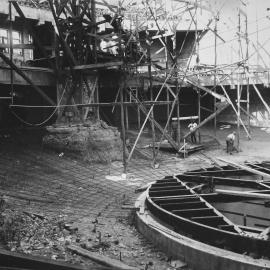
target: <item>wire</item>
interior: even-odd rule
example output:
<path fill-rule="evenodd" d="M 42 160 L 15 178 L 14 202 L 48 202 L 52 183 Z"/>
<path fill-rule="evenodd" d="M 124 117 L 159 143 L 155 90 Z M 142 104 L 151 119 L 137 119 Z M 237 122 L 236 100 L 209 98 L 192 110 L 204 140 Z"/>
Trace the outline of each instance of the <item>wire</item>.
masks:
<path fill-rule="evenodd" d="M 60 105 L 62 101 L 64 95 L 66 91 L 67 85 L 68 82 L 67 81 L 63 92 L 60 98 L 58 105 L 56 107 L 54 106 L 49 106 L 51 107 L 55 107 L 55 108 L 51 114 L 43 121 L 39 123 L 32 123 L 28 122 L 20 117 L 16 112 L 12 110 L 12 107 L 19 107 L 23 108 L 28 107 L 29 109 L 29 106 L 19 105 L 12 105 L 10 106 L 11 110 L 11 113 L 19 120 L 23 123 L 30 126 L 40 126 L 44 124 L 50 120 L 54 115 L 56 112 L 59 107 L 60 109 Z M 44 106 L 34 106 L 35 109 L 35 107 L 44 108 Z M 46 106 L 47 108 L 49 107 L 47 106 Z M 32 107 L 31 105 L 30 107 Z"/>

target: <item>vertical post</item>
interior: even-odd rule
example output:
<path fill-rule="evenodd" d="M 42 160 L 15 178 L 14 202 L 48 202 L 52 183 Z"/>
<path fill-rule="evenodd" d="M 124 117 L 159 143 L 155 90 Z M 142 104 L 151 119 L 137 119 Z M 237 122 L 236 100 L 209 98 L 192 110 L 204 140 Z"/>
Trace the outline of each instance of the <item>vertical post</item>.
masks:
<path fill-rule="evenodd" d="M 10 0 L 9 3 L 9 36 L 9 45 L 10 61 L 13 62 L 13 30 L 12 13 L 12 4 Z M 12 67 L 10 67 L 10 71 L 11 89 L 11 93 L 12 103 L 13 105 L 14 89 L 14 72 Z"/>
<path fill-rule="evenodd" d="M 138 126 L 138 130 L 140 130 L 141 126 L 141 119 L 139 104 L 137 104 L 137 112 Z M 138 93 L 138 89 L 137 87 L 136 94 L 136 98 L 139 99 Z M 130 97 L 130 102 L 131 100 L 131 95 Z"/>
<path fill-rule="evenodd" d="M 240 148 L 240 75 L 238 72 L 238 76 L 237 93 L 237 149 L 239 152 Z"/>
<path fill-rule="evenodd" d="M 124 99 L 123 95 L 125 84 L 123 81 L 124 78 L 122 76 L 121 81 L 120 92 L 121 110 L 121 121 L 122 135 L 122 139 L 123 157 L 123 161 L 124 173 L 126 173 L 126 165 L 127 167 L 126 160 L 126 138 L 125 127 L 124 110 Z"/>
<path fill-rule="evenodd" d="M 167 46 L 165 46 L 165 56 L 166 70 L 166 75 L 164 76 L 167 76 L 168 72 L 168 55 Z M 165 44 L 167 44 L 167 37 L 165 37 Z"/>
<path fill-rule="evenodd" d="M 246 226 L 247 226 L 247 215 L 245 213 L 243 216 L 243 225 Z"/>
<path fill-rule="evenodd" d="M 179 98 L 179 94 L 177 97 L 177 104 L 176 102 L 177 110 L 177 142 L 179 149 L 180 147 L 180 143 L 181 139 L 180 132 L 180 109 Z M 177 84 L 177 91 L 178 93 L 178 88 L 179 86 L 177 82 Z"/>
<path fill-rule="evenodd" d="M 25 19 L 23 22 L 23 28 L 22 26 L 23 29 L 21 35 L 21 43 L 24 44 L 25 42 L 25 37 L 28 35 L 25 35 Z M 23 62 L 25 62 L 25 50 L 26 49 L 22 48 L 22 52 Z"/>
<path fill-rule="evenodd" d="M 96 35 L 96 25 L 95 27 L 96 23 L 96 2 L 95 0 L 91 0 L 91 16 L 94 27 L 93 28 L 93 34 Z M 94 36 L 93 41 L 94 39 L 93 45 L 93 49 L 94 63 L 97 63 L 97 40 Z"/>
<path fill-rule="evenodd" d="M 169 105 L 170 97 L 168 88 L 165 89 L 167 89 L 166 94 L 166 99 L 168 103 L 167 106 L 167 118 L 166 116 L 167 120 L 169 118 L 170 110 L 170 103 Z"/>
<path fill-rule="evenodd" d="M 183 150 L 184 151 L 183 156 L 185 159 L 186 155 L 186 140 L 184 137 L 184 143 L 183 141 L 184 145 Z"/>
<path fill-rule="evenodd" d="M 169 119 L 170 111 L 170 104 L 169 103 L 170 99 L 170 95 L 168 87 L 166 87 L 166 98 L 168 103 L 166 108 L 167 110 L 167 114 L 165 115 L 167 115 L 166 119 Z M 171 131 L 171 127 L 169 125 L 168 130 Z"/>
<path fill-rule="evenodd" d="M 257 68 L 259 65 L 259 35 L 258 20 L 258 12 L 257 5 L 255 5 L 256 7 L 256 46 L 257 44 L 256 53 L 257 51 L 256 57 L 257 55 L 256 59 L 257 63 Z"/>
<path fill-rule="evenodd" d="M 150 44 L 147 48 L 148 64 L 148 68 L 149 84 L 150 96 L 150 100 L 153 101 L 153 84 L 152 80 L 151 65 L 151 55 Z M 153 165 L 155 165 L 156 154 L 155 151 L 155 142 L 156 138 L 155 133 L 155 128 L 154 123 L 152 120 L 151 122 L 152 136 L 152 140 L 153 158 Z M 153 120 L 154 118 L 154 106 L 152 111 L 150 115 Z"/>
<path fill-rule="evenodd" d="M 62 93 L 63 90 L 64 92 L 64 90 L 61 86 L 61 85 L 57 79 L 56 85 L 57 97 L 57 104 L 62 105 L 58 102 L 60 101 L 60 97 Z M 59 106 L 57 109 L 57 120 L 61 112 L 61 108 Z"/>
<path fill-rule="evenodd" d="M 214 74 L 215 72 L 214 79 L 214 91 L 216 94 L 217 80 L 217 22 L 218 18 L 216 17 L 219 15 L 216 15 L 215 18 L 215 24 L 214 31 L 215 35 L 214 50 L 214 65 L 215 69 Z M 215 114 L 214 121 L 214 131 L 216 137 L 217 122 L 217 119 Z M 216 99 L 214 96 L 214 112 L 216 112 Z"/>
<path fill-rule="evenodd" d="M 128 112 L 128 106 L 125 106 L 125 116 L 126 126 L 126 130 L 129 130 L 129 118 L 128 115 L 129 117 Z M 124 98 L 125 96 L 124 100 L 127 101 L 128 101 L 128 96 L 126 92 L 125 93 Z"/>
<path fill-rule="evenodd" d="M 200 125 L 201 119 L 201 111 L 200 109 L 201 105 L 201 98 L 200 91 L 201 90 L 197 89 L 198 97 L 198 125 Z M 198 135 L 199 143 L 201 143 L 201 135 L 199 129 L 198 131 Z"/>
<path fill-rule="evenodd" d="M 240 90 L 241 92 L 240 85 L 240 75 L 239 70 L 238 68 L 237 75 L 237 149 L 239 152 L 240 148 L 240 95 L 241 97 Z M 240 24 L 241 22 L 240 13 L 240 9 L 238 9 L 238 43 L 239 45 L 238 50 L 239 62 L 241 58 L 241 39 L 240 34 L 241 28 Z"/>
<path fill-rule="evenodd" d="M 250 133 L 250 93 L 249 80 L 249 76 L 247 79 L 247 88 L 246 92 L 247 98 L 246 103 L 247 101 L 247 114 L 248 112 L 247 118 L 248 116 L 247 121 L 248 119 L 247 123 L 248 127 L 247 127 L 249 135 Z"/>
<path fill-rule="evenodd" d="M 99 103 L 99 78 L 96 78 L 96 89 L 94 89 L 92 90 L 96 92 L 96 102 Z M 99 121 L 100 119 L 100 108 L 98 104 L 96 112 L 97 115 L 96 116 Z M 96 76 L 98 76 L 97 74 Z"/>
<path fill-rule="evenodd" d="M 250 89 L 249 85 L 250 81 L 249 76 L 246 76 L 247 82 L 247 87 L 246 92 L 247 98 L 246 96 L 247 108 L 247 114 L 248 112 L 247 119 L 247 128 L 249 135 L 250 133 Z M 246 49 L 246 59 L 247 59 L 246 63 L 246 67 L 245 67 L 248 72 L 249 70 L 249 47 L 248 30 L 248 20 L 246 15 L 245 24 L 245 31 Z M 245 74 L 247 75 L 246 72 Z M 250 137 L 249 138 L 250 140 Z"/>

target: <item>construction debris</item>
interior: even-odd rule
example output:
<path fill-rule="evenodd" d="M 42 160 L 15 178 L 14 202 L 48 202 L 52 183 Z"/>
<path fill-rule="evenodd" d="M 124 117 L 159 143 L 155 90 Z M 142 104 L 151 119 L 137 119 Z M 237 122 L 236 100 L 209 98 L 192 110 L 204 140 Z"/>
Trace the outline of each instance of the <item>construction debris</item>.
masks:
<path fill-rule="evenodd" d="M 47 147 L 55 150 L 59 152 L 72 154 L 86 161 L 91 162 L 97 162 L 110 163 L 111 161 L 120 160 L 122 159 L 122 145 L 120 137 L 120 134 L 117 129 L 118 128 L 110 127 L 104 123 L 100 120 L 101 121 L 89 122 L 84 123 L 86 124 L 81 124 L 69 126 L 51 126 L 46 128 L 50 133 L 43 138 L 43 144 Z"/>
<path fill-rule="evenodd" d="M 0 213 L 0 238 L 9 250 L 24 253 L 26 254 L 41 255 L 55 259 L 59 259 L 69 261 L 68 255 L 65 248 L 66 244 L 72 241 L 73 236 L 67 230 L 63 229 L 61 225 L 63 222 L 63 217 L 51 220 L 40 214 L 26 212 L 22 213 L 14 210 L 7 209 Z"/>

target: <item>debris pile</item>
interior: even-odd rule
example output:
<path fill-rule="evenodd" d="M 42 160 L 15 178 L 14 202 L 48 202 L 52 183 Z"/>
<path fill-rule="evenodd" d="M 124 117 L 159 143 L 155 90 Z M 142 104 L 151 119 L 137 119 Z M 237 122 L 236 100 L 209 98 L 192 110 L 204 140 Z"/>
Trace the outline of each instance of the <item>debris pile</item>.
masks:
<path fill-rule="evenodd" d="M 82 158 L 84 161 L 93 162 L 109 163 L 109 162 L 122 159 L 122 144 L 119 131 L 114 127 L 108 126 L 104 121 L 89 121 L 85 123 L 67 126 L 51 126 L 46 128 L 50 133 L 43 138 L 43 145 L 54 150 L 61 152 L 74 154 L 78 157 Z"/>
<path fill-rule="evenodd" d="M 71 262 L 74 262 L 74 258 L 69 256 L 69 255 L 66 251 L 66 245 L 69 245 L 73 241 L 75 241 L 69 231 L 65 229 L 64 225 L 65 223 L 61 215 L 57 218 L 49 219 L 40 214 L 31 213 L 26 211 L 22 213 L 11 209 L 6 209 L 0 213 L 0 241 L 5 247 L 11 251 L 25 253 L 25 254 L 40 255 L 48 257 L 52 259 L 58 259 Z"/>

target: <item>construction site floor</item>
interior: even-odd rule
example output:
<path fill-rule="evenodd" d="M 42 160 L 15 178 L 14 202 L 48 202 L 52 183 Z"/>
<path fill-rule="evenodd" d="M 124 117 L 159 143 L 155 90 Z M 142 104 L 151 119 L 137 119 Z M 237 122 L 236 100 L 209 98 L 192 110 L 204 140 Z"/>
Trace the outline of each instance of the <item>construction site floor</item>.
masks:
<path fill-rule="evenodd" d="M 178 174 L 184 171 L 211 166 L 212 162 L 208 157 L 222 157 L 236 162 L 270 160 L 270 136 L 266 129 L 252 128 L 252 140 L 248 140 L 241 130 L 240 152 L 230 155 L 225 152 L 225 139 L 228 133 L 234 129 L 230 126 L 224 129 L 219 127 L 216 133 L 211 129 L 201 129 L 202 138 L 217 138 L 213 140 L 208 140 L 206 150 L 191 155 L 185 159 L 177 157 L 175 154 L 162 152 L 158 158 L 158 166 L 153 168 L 151 158 L 152 148 L 146 148 L 141 148 L 141 157 L 137 155 L 128 164 L 126 179 L 123 175 L 123 168 L 121 160 L 108 164 L 89 164 L 63 153 L 58 153 L 43 149 L 40 137 L 33 131 L 2 132 L 1 136 L 0 163 L 0 194 L 6 203 L 6 207 L 21 212 L 40 215 L 42 217 L 50 220 L 61 219 L 65 226 L 69 225 L 69 239 L 70 243 L 83 247 L 114 259 L 120 259 L 128 265 L 137 267 L 141 269 L 175 269 L 180 266 L 172 258 L 168 258 L 164 253 L 139 234 L 134 226 L 134 217 L 132 207 L 138 195 L 135 190 L 139 187 L 167 175 Z M 56 259 L 88 265 L 92 264 L 91 260 L 69 253 L 66 249 L 67 241 L 58 238 L 59 246 L 55 253 L 43 253 L 45 245 L 41 244 L 40 249 L 34 250 L 29 247 L 27 253 L 49 256 Z M 140 141 L 138 150 L 150 141 L 149 137 Z"/>

